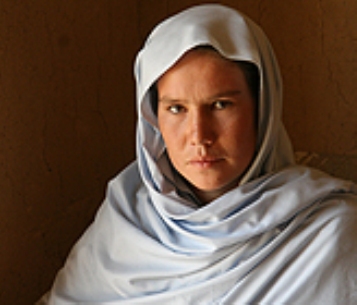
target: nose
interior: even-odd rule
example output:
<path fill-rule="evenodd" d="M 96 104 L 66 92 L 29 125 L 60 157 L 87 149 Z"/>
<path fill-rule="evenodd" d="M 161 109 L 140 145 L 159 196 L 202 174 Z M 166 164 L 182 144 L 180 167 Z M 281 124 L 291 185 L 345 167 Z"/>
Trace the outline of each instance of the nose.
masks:
<path fill-rule="evenodd" d="M 190 137 L 190 144 L 194 146 L 210 146 L 213 144 L 215 136 L 214 135 L 214 131 L 212 118 L 203 110 L 196 110 L 191 112 L 189 120 L 189 127 L 188 129 Z"/>

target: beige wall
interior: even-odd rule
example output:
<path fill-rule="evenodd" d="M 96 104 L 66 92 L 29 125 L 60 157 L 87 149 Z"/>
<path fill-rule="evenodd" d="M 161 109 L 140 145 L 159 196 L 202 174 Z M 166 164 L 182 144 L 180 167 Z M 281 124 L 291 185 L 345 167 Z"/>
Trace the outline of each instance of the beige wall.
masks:
<path fill-rule="evenodd" d="M 0 304 L 32 304 L 50 285 L 71 246 L 91 220 L 104 195 L 106 182 L 134 158 L 135 107 L 132 65 L 135 54 L 152 26 L 170 14 L 190 5 L 204 1 L 148 0 L 127 1 L 96 0 L 62 1 L 58 0 L 1 0 L 0 5 L 0 242 Z M 285 84 L 285 120 L 301 162 L 315 165 L 331 172 L 357 181 L 357 20 L 357 2 L 353 0 L 308 0 L 278 1 L 232 0 L 222 2 L 238 8 L 261 24 L 272 41 L 282 68 Z"/>

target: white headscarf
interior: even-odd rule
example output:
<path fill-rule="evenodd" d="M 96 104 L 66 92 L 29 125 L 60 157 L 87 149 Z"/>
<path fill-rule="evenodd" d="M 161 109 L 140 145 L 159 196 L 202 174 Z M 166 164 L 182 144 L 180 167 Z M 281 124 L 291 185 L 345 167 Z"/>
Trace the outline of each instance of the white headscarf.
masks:
<path fill-rule="evenodd" d="M 335 179 L 316 171 L 293 165 L 292 150 L 281 121 L 282 88 L 279 72 L 270 44 L 258 26 L 235 10 L 219 5 L 203 5 L 189 9 L 161 23 L 152 33 L 137 58 L 136 64 L 138 115 L 137 148 L 138 159 L 109 183 L 106 198 L 94 222 L 73 249 L 64 267 L 59 273 L 52 289 L 42 303 L 53 305 L 76 304 L 183 304 L 355 304 L 357 298 L 356 243 L 352 237 L 356 229 L 356 190 L 354 184 Z M 226 58 L 252 62 L 259 68 L 261 81 L 260 87 L 258 151 L 254 161 L 239 186 L 201 208 L 193 206 L 186 197 L 180 196 L 176 186 L 171 179 L 172 171 L 166 159 L 165 148 L 152 107 L 150 88 L 185 52 L 199 45 L 211 45 Z"/>
<path fill-rule="evenodd" d="M 144 47 L 138 55 L 136 63 L 137 97 L 139 115 L 138 142 L 137 140 L 139 161 L 141 167 L 154 167 L 164 149 L 164 144 L 157 128 L 156 116 L 152 109 L 150 90 L 151 86 L 186 52 L 195 47 L 205 45 L 211 46 L 226 58 L 237 61 L 247 61 L 253 63 L 259 68 L 261 80 L 258 126 L 259 126 L 258 143 L 259 150 L 254 162 L 240 183 L 244 183 L 263 174 L 275 171 L 294 163 L 291 145 L 281 121 L 282 103 L 282 87 L 280 74 L 274 53 L 267 38 L 260 28 L 248 18 L 229 8 L 219 5 L 202 5 L 183 12 L 165 21 L 153 30 Z M 144 177 L 151 179 L 144 174 Z"/>

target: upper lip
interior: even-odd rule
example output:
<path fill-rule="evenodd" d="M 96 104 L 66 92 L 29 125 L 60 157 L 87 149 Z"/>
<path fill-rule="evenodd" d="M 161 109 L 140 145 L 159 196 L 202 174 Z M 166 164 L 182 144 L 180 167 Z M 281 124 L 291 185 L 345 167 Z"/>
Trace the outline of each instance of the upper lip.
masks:
<path fill-rule="evenodd" d="M 196 157 L 198 158 L 193 158 L 189 160 L 189 163 L 205 163 L 216 162 L 222 160 L 222 158 L 216 157 Z"/>

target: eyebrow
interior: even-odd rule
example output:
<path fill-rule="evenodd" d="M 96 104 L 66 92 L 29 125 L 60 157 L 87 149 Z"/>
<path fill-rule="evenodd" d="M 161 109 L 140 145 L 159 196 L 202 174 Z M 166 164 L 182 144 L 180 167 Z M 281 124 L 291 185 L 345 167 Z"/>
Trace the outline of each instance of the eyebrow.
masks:
<path fill-rule="evenodd" d="M 219 98 L 230 97 L 235 96 L 241 94 L 241 90 L 228 90 L 230 91 L 221 92 L 213 95 L 205 99 L 205 101 L 209 101 L 207 102 L 213 101 Z M 161 103 L 174 103 L 176 102 L 187 103 L 187 100 L 178 98 L 171 98 L 168 96 L 163 96 L 163 97 L 158 99 L 158 102 Z"/>

